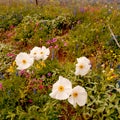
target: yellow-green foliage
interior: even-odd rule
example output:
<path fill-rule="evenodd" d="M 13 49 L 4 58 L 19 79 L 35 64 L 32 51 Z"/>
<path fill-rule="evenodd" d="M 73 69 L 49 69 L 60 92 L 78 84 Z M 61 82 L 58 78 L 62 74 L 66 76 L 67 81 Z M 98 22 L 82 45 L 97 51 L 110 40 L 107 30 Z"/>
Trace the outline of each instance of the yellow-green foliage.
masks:
<path fill-rule="evenodd" d="M 13 6 L 0 6 L 0 76 L 0 119 L 5 120 L 9 119 L 14 120 L 80 120 L 116 120 L 120 119 L 120 78 L 119 80 L 120 72 L 120 49 L 117 45 L 108 27 L 110 27 L 119 43 L 120 43 L 120 12 L 116 5 L 93 5 L 81 6 L 73 4 L 69 5 L 60 5 L 59 2 L 55 2 L 51 0 L 50 4 L 47 4 L 39 6 L 30 5 L 28 6 L 14 4 Z M 72 82 L 73 87 L 77 85 L 83 86 L 86 90 L 88 94 L 88 98 L 86 106 L 75 108 L 66 101 L 60 101 L 50 98 L 49 94 L 52 89 L 52 85 L 59 79 L 57 78 L 61 75 L 68 79 Z M 30 68 L 26 70 L 20 71 L 16 69 L 15 58 L 17 54 L 21 52 L 25 52 L 29 53 L 31 49 L 35 46 L 41 47 L 43 45 L 50 48 L 50 55 L 46 61 L 36 61 Z M 81 56 L 85 56 L 90 59 L 92 67 L 89 73 L 85 76 L 75 76 L 75 67 L 77 60 L 75 60 Z M 13 33 L 10 37 L 9 33 Z"/>

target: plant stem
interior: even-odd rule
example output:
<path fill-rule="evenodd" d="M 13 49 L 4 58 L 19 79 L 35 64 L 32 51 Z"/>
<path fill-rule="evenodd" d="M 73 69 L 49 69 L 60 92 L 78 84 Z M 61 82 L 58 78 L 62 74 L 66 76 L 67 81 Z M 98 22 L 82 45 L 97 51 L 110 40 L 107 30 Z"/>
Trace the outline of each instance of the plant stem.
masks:
<path fill-rule="evenodd" d="M 108 27 L 112 36 L 116 43 L 119 48 L 120 48 L 120 43 L 119 45 L 118 41 L 115 36 L 112 30 L 108 24 Z"/>

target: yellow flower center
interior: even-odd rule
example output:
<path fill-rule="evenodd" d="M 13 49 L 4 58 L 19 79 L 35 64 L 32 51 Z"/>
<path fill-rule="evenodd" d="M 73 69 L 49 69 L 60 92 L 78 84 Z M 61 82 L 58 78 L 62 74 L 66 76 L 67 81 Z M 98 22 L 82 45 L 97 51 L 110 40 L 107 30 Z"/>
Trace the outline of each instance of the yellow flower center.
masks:
<path fill-rule="evenodd" d="M 85 67 L 82 65 L 80 65 L 79 68 L 82 69 Z"/>
<path fill-rule="evenodd" d="M 58 89 L 58 91 L 63 92 L 64 91 L 64 87 L 63 86 L 59 86 Z"/>
<path fill-rule="evenodd" d="M 36 52 L 34 52 L 34 55 L 36 55 Z"/>
<path fill-rule="evenodd" d="M 43 54 L 43 52 L 40 52 L 40 54 Z"/>
<path fill-rule="evenodd" d="M 77 91 L 76 93 L 75 91 L 73 94 L 73 97 L 77 97 L 78 95 Z"/>
<path fill-rule="evenodd" d="M 27 61 L 23 59 L 22 62 L 24 64 L 28 63 L 27 62 Z"/>

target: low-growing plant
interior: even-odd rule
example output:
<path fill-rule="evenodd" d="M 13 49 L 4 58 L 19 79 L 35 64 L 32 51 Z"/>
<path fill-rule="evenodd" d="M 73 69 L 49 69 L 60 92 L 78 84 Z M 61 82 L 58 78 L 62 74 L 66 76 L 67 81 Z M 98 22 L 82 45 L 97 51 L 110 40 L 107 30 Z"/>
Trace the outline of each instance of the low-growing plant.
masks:
<path fill-rule="evenodd" d="M 38 7 L 31 6 L 32 10 L 29 7 L 21 8 L 22 20 L 12 30 L 16 32 L 16 34 L 10 37 L 7 44 L 0 43 L 0 57 L 1 61 L 0 66 L 0 119 L 3 120 L 43 120 L 41 119 L 50 120 L 116 120 L 120 119 L 120 78 L 119 80 L 120 72 L 119 48 L 115 41 L 114 34 L 119 44 L 119 12 L 115 7 L 114 11 L 109 5 L 110 10 L 104 6 L 97 7 L 93 6 L 82 7 L 73 9 L 61 6 L 57 3 Z M 15 16 L 8 18 L 6 17 L 12 16 L 14 12 L 5 17 L 11 25 Z M 19 18 L 19 8 L 16 8 L 16 13 Z M 7 34 L 3 32 L 2 38 Z M 111 35 L 110 29 L 112 30 L 113 34 Z M 17 42 L 22 42 L 22 44 L 18 44 Z M 15 10 L 15 8 L 11 8 L 11 10 Z M 10 40 L 12 43 L 8 44 Z"/>
<path fill-rule="evenodd" d="M 76 21 L 72 21 L 72 17 L 68 16 L 58 16 L 58 17 L 51 20 L 47 19 L 49 20 L 43 19 L 41 15 L 35 14 L 37 15 L 32 16 L 28 16 L 24 17 L 22 21 L 18 26 L 16 29 L 16 34 L 14 38 L 15 41 L 19 41 L 23 42 L 23 45 L 24 43 L 26 47 L 27 44 L 31 44 L 38 45 L 42 38 L 43 42 L 43 43 L 48 39 L 53 39 L 51 38 L 57 36 L 55 35 L 60 35 L 58 36 L 65 34 L 64 32 L 70 30 L 72 25 L 74 25 L 74 22 Z"/>
<path fill-rule="evenodd" d="M 15 56 L 15 51 L 13 50 L 13 46 L 4 44 L 0 44 L 0 60 L 1 58 L 0 66 L 0 70 L 1 76 L 0 74 L 1 77 L 0 78 L 4 78 L 4 75 L 8 75 L 6 74 L 7 70 L 9 70 L 7 71 L 11 70 L 11 66 L 10 68 L 11 64 L 13 64 L 13 59 L 14 61 L 16 54 Z M 7 68 L 10 67 L 9 69 Z"/>

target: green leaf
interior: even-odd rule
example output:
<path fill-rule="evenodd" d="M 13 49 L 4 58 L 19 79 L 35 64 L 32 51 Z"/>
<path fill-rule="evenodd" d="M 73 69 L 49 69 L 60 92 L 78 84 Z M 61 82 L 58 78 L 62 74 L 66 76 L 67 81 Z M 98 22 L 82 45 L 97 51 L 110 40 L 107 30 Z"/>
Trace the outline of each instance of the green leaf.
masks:
<path fill-rule="evenodd" d="M 97 110 L 97 113 L 102 113 L 104 111 L 105 107 L 99 107 L 101 108 L 97 108 L 96 112 Z"/>
<path fill-rule="evenodd" d="M 32 107 L 31 105 L 28 109 L 28 113 L 36 112 L 39 108 L 39 106 L 33 105 Z"/>
<path fill-rule="evenodd" d="M 7 118 L 11 118 L 11 120 L 15 120 L 14 119 L 16 115 L 15 113 L 9 112 L 8 113 L 8 114 L 6 118 L 9 119 Z"/>
<path fill-rule="evenodd" d="M 112 102 L 115 100 L 116 96 L 116 94 L 112 94 L 112 97 L 111 95 L 109 99 L 111 103 Z"/>

